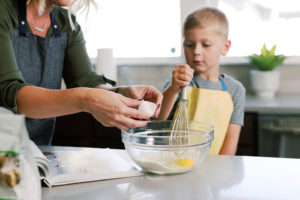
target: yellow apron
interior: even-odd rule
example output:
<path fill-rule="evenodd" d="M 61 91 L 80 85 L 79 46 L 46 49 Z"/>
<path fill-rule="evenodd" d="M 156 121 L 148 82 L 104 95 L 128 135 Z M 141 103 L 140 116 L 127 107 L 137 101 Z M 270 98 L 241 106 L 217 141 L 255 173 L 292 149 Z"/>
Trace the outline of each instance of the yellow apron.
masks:
<path fill-rule="evenodd" d="M 223 91 L 217 90 L 206 89 L 190 87 L 188 89 L 188 99 L 187 104 L 188 116 L 189 120 L 199 121 L 207 123 L 214 127 L 214 137 L 209 154 L 213 154 L 215 155 L 219 154 L 225 138 L 230 121 L 233 110 L 233 102 L 231 97 L 227 90 L 226 86 L 221 76 L 220 77 L 220 81 L 222 85 Z M 176 117 L 177 112 L 176 112 L 174 117 Z"/>

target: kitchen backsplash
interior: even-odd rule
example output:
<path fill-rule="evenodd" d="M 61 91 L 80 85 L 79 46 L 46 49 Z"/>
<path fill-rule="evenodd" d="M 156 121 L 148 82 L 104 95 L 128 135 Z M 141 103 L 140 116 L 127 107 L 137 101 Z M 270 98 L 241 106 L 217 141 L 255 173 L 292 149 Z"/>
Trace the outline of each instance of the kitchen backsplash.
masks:
<path fill-rule="evenodd" d="M 135 65 L 130 66 L 128 65 L 119 65 L 118 68 L 118 85 L 130 85 L 135 84 L 152 85 L 161 90 L 165 82 L 168 78 L 172 72 L 174 66 L 164 65 L 163 66 Z M 281 73 L 281 79 L 280 88 L 277 94 L 300 94 L 300 66 L 281 66 L 277 68 Z M 252 67 L 246 64 L 244 65 L 221 66 L 221 73 L 225 73 L 234 77 L 244 84 L 248 94 L 252 94 L 253 93 L 250 87 L 249 80 L 249 71 Z"/>

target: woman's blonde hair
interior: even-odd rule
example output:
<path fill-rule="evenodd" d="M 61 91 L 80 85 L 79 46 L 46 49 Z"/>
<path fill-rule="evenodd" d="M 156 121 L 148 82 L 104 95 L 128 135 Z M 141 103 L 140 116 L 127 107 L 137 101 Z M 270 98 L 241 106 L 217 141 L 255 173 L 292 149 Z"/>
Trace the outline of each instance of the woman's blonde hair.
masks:
<path fill-rule="evenodd" d="M 73 21 L 71 17 L 71 14 L 76 15 L 77 12 L 80 11 L 87 11 L 88 14 L 91 4 L 95 5 L 94 6 L 94 7 L 98 7 L 97 6 L 94 0 L 70 0 L 70 3 L 68 7 L 68 15 L 70 23 L 72 30 L 75 30 L 75 27 Z"/>
<path fill-rule="evenodd" d="M 71 17 L 71 14 L 76 15 L 77 12 L 80 11 L 87 11 L 88 14 L 88 12 L 92 3 L 96 8 L 96 4 L 94 0 L 70 0 L 70 2 L 68 6 L 68 14 L 70 25 L 73 31 L 74 29 L 75 31 L 75 26 L 73 21 Z M 50 1 L 48 0 L 27 0 L 27 4 L 29 4 L 31 2 L 36 2 L 37 4 L 39 13 L 42 13 L 44 10 L 46 6 L 46 1 Z M 60 0 L 53 0 L 51 1 L 57 2 Z"/>

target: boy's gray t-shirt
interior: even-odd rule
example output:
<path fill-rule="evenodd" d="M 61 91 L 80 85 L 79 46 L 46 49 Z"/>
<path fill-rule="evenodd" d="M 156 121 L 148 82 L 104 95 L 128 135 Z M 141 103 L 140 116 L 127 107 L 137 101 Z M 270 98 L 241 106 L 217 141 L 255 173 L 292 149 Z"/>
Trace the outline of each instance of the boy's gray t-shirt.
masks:
<path fill-rule="evenodd" d="M 243 85 L 238 81 L 232 77 L 226 74 L 221 75 L 224 81 L 228 91 L 231 95 L 234 106 L 233 112 L 231 116 L 230 123 L 235 124 L 237 124 L 243 126 L 244 124 L 244 115 L 245 99 L 245 95 L 246 91 Z M 223 90 L 222 86 L 220 82 L 215 82 L 203 79 L 196 75 L 194 75 L 192 82 L 192 87 L 193 87 L 216 90 Z M 168 118 L 168 119 L 172 119 L 176 110 L 179 98 L 178 98 Z M 162 91 L 164 92 L 171 84 L 172 80 L 172 75 L 171 75 L 165 84 Z"/>

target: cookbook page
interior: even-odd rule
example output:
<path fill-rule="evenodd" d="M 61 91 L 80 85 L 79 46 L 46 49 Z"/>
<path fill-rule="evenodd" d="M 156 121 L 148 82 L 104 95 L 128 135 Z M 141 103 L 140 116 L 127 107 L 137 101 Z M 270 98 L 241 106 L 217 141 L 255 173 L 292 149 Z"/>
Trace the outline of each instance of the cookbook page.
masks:
<path fill-rule="evenodd" d="M 56 168 L 55 173 L 51 177 L 46 179 L 46 183 L 50 186 L 56 185 L 60 185 L 83 182 L 101 180 L 109 179 L 122 178 L 136 176 L 141 176 L 142 174 L 137 170 L 127 161 L 109 149 L 100 149 L 94 148 L 86 149 L 78 148 L 78 150 L 73 149 L 69 151 L 59 151 L 47 152 L 46 157 L 52 164 Z"/>
<path fill-rule="evenodd" d="M 55 170 L 52 165 L 51 163 L 42 152 L 34 142 L 30 140 L 30 144 L 33 154 L 34 159 L 38 167 L 39 172 L 41 180 L 46 178 L 47 177 L 51 177 Z"/>

